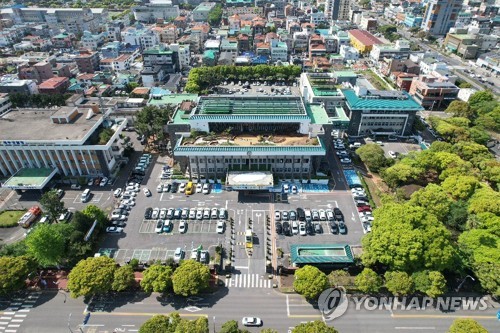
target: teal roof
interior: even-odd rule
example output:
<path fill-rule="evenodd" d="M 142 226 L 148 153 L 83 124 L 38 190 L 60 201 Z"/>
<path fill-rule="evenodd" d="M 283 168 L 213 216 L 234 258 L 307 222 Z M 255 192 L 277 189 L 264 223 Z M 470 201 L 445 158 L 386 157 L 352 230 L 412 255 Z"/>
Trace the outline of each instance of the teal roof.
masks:
<path fill-rule="evenodd" d="M 318 146 L 225 146 L 221 145 L 213 146 L 181 146 L 177 145 L 174 149 L 174 153 L 191 152 L 225 152 L 229 153 L 240 152 L 262 152 L 271 153 L 282 152 L 291 153 L 298 152 L 315 153 L 326 154 L 326 152 L 322 144 Z"/>
<path fill-rule="evenodd" d="M 168 94 L 170 95 L 165 95 L 161 97 L 161 99 L 152 98 L 147 104 L 150 105 L 164 105 L 168 104 L 175 105 L 179 104 L 184 101 L 187 100 L 193 101 L 197 99 L 198 96 L 195 94 Z"/>
<path fill-rule="evenodd" d="M 215 119 L 212 117 L 225 116 L 265 116 L 269 116 L 292 115 L 306 115 L 301 99 L 296 97 L 273 97 L 251 96 L 208 96 L 206 97 L 201 97 L 196 112 L 196 116 L 203 116 L 211 118 L 196 118 L 199 119 Z M 278 119 L 289 119 L 287 118 L 275 118 Z M 305 119 L 303 117 L 295 119 Z M 230 118 L 233 119 L 242 119 L 240 118 Z M 230 119 L 228 118 L 220 118 L 223 119 Z M 261 118 L 253 118 L 256 119 L 263 119 Z"/>
<path fill-rule="evenodd" d="M 271 121 L 288 120 L 294 120 L 299 121 L 309 119 L 308 115 L 266 115 L 262 114 L 256 115 L 250 115 L 246 114 L 240 115 L 218 115 L 193 115 L 189 118 L 192 120 L 227 120 L 242 121 L 246 121 L 263 120 L 263 119 Z"/>
<path fill-rule="evenodd" d="M 189 116 L 190 112 L 187 112 L 179 108 L 175 113 L 173 118 L 174 124 L 189 124 Z"/>
<path fill-rule="evenodd" d="M 357 77 L 357 74 L 353 71 L 334 71 L 334 76 L 337 77 Z"/>
<path fill-rule="evenodd" d="M 290 248 L 291 260 L 293 264 L 337 264 L 341 263 L 350 264 L 354 263 L 354 257 L 351 249 L 348 244 L 332 244 L 328 245 L 320 244 L 302 244 L 300 245 L 291 245 Z"/>
<path fill-rule="evenodd" d="M 216 56 L 216 52 L 212 50 L 208 50 L 204 52 L 203 56 L 204 58 L 208 58 L 214 60 Z"/>
<path fill-rule="evenodd" d="M 349 90 L 341 90 L 346 98 L 347 106 L 352 110 L 392 110 L 397 111 L 401 110 L 412 111 L 420 111 L 424 109 L 409 95 L 405 92 L 402 93 L 406 98 L 404 99 L 388 98 L 366 98 L 357 96 L 354 90 L 347 89 Z"/>
<path fill-rule="evenodd" d="M 307 104 L 306 107 L 307 112 L 310 117 L 313 124 L 328 124 L 330 123 L 329 118 L 324 107 L 319 104 Z"/>

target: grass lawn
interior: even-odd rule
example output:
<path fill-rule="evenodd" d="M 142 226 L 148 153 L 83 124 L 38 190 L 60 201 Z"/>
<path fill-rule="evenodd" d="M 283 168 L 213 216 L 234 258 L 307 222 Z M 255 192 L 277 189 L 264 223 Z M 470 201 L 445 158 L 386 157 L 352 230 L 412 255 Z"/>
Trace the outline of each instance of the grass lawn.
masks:
<path fill-rule="evenodd" d="M 15 210 L 17 211 L 6 211 L 0 212 L 0 228 L 3 228 L 17 226 L 17 223 L 19 219 L 25 212 L 26 211 L 21 211 Z"/>

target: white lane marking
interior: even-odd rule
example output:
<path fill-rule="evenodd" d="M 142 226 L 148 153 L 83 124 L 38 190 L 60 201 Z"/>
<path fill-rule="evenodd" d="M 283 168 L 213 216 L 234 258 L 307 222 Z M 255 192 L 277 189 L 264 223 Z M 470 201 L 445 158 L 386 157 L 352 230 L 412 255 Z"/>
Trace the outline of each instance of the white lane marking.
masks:
<path fill-rule="evenodd" d="M 434 330 L 437 328 L 433 327 L 395 327 L 395 329 L 400 330 Z"/>

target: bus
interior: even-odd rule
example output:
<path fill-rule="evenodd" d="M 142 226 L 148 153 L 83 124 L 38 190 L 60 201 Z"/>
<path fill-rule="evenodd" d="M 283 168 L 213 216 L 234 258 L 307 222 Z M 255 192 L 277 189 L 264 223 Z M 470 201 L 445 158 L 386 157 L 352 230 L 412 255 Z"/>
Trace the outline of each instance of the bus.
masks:
<path fill-rule="evenodd" d="M 251 229 L 247 229 L 245 233 L 245 238 L 246 248 L 253 248 L 253 233 Z"/>
<path fill-rule="evenodd" d="M 189 195 L 193 194 L 194 188 L 193 182 L 189 181 L 187 185 L 185 190 L 185 194 L 188 195 Z"/>
<path fill-rule="evenodd" d="M 81 195 L 81 202 L 87 202 L 89 200 L 90 196 L 90 189 L 85 189 Z"/>

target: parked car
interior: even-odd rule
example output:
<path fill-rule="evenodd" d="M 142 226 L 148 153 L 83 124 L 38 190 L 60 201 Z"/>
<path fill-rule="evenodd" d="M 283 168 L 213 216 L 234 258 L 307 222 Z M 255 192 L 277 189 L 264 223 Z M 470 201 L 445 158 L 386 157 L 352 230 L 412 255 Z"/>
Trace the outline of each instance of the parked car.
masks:
<path fill-rule="evenodd" d="M 151 219 L 153 210 L 153 208 L 149 207 L 147 208 L 146 209 L 144 214 L 144 218 L 147 219 Z"/>
<path fill-rule="evenodd" d="M 316 234 L 320 234 L 324 232 L 323 231 L 322 227 L 320 223 L 315 223 L 314 226 L 314 231 Z"/>
<path fill-rule="evenodd" d="M 146 197 L 148 197 L 152 196 L 152 195 L 151 191 L 147 188 L 143 188 L 143 192 Z"/>
<path fill-rule="evenodd" d="M 225 208 L 221 208 L 220 210 L 219 208 L 219 219 L 225 220 L 226 218 L 227 220 L 227 215 L 226 210 Z"/>
<path fill-rule="evenodd" d="M 187 222 L 183 220 L 181 220 L 179 224 L 179 233 L 183 234 L 184 233 L 187 231 Z"/>
<path fill-rule="evenodd" d="M 216 208 L 212 208 L 210 218 L 213 219 L 217 219 L 218 217 L 218 209 Z"/>
<path fill-rule="evenodd" d="M 115 190 L 113 194 L 115 198 L 119 198 L 122 193 L 122 189 L 120 188 L 119 188 Z"/>
<path fill-rule="evenodd" d="M 275 221 L 280 221 L 281 219 L 281 212 L 277 211 L 275 213 Z"/>
<path fill-rule="evenodd" d="M 181 247 L 177 247 L 174 253 L 174 262 L 179 263 L 180 260 L 184 259 L 185 252 L 184 251 Z"/>
<path fill-rule="evenodd" d="M 281 223 L 282 222 L 277 221 L 275 224 L 276 233 L 279 235 L 281 235 L 283 232 L 283 227 Z"/>
<path fill-rule="evenodd" d="M 167 214 L 167 209 L 165 208 L 161 208 L 160 211 L 159 215 L 159 219 L 164 219 L 168 217 Z"/>
<path fill-rule="evenodd" d="M 163 185 L 161 184 L 160 183 L 157 187 L 157 193 L 162 193 L 163 191 Z"/>
<path fill-rule="evenodd" d="M 108 181 L 108 178 L 104 177 L 103 177 L 100 182 L 99 185 L 99 186 L 103 187 L 107 185 Z"/>
<path fill-rule="evenodd" d="M 285 221 L 284 223 L 283 221 L 283 234 L 287 236 L 291 236 L 292 234 L 291 228 L 289 222 Z"/>
<path fill-rule="evenodd" d="M 338 234 L 339 232 L 338 226 L 336 222 L 332 221 L 331 223 L 330 221 L 330 232 L 333 234 Z"/>
<path fill-rule="evenodd" d="M 298 233 L 302 236 L 306 236 L 307 235 L 305 222 L 300 222 L 299 225 L 298 229 Z"/>
<path fill-rule="evenodd" d="M 169 233 L 170 232 L 171 232 L 173 228 L 173 224 L 170 220 L 166 220 L 164 223 L 163 228 L 163 232 Z"/>
<path fill-rule="evenodd" d="M 107 233 L 120 233 L 124 230 L 123 229 L 122 227 L 114 226 L 109 226 L 111 227 L 107 227 L 106 230 Z"/>
<path fill-rule="evenodd" d="M 161 220 L 158 220 L 156 224 L 155 231 L 157 233 L 161 233 L 163 231 L 164 221 L 160 219 Z"/>
<path fill-rule="evenodd" d="M 256 317 L 244 317 L 242 320 L 242 325 L 247 326 L 260 326 L 262 325 L 262 321 L 260 318 Z"/>
<path fill-rule="evenodd" d="M 282 214 L 282 220 L 285 221 L 289 220 L 289 218 L 288 211 L 283 211 Z"/>
<path fill-rule="evenodd" d="M 223 221 L 218 221 L 217 224 L 217 228 L 216 226 L 217 233 L 222 234 L 224 233 L 225 229 L 225 222 Z"/>
<path fill-rule="evenodd" d="M 201 183 L 197 183 L 196 188 L 196 193 L 202 193 L 203 189 L 203 185 Z"/>
<path fill-rule="evenodd" d="M 197 209 L 194 208 L 190 209 L 189 214 L 189 219 L 193 220 L 196 219 L 196 210 Z"/>
<path fill-rule="evenodd" d="M 342 212 L 339 208 L 335 207 L 333 211 L 333 212 L 335 219 L 335 220 L 339 221 L 343 221 L 344 219 L 343 213 Z"/>
<path fill-rule="evenodd" d="M 345 234 L 347 233 L 347 229 L 345 224 L 342 222 L 341 221 L 338 225 L 340 234 Z"/>
<path fill-rule="evenodd" d="M 210 184 L 204 184 L 203 187 L 203 191 L 202 189 L 203 194 L 209 194 L 210 192 Z"/>

